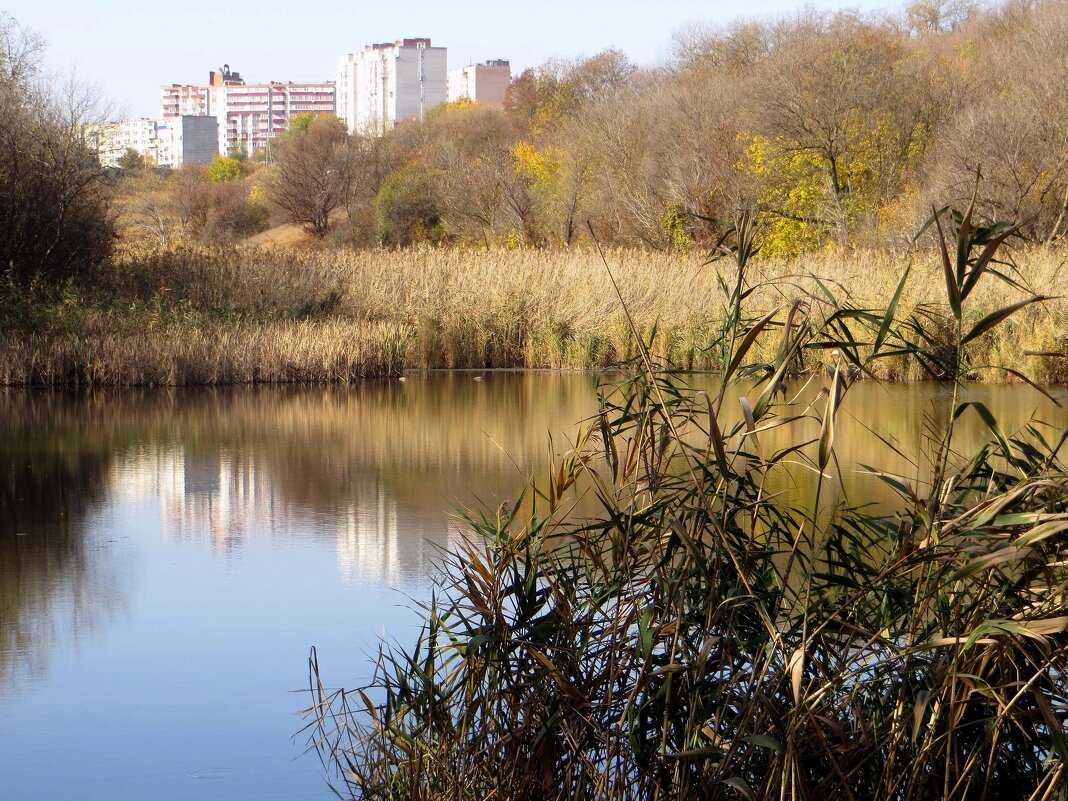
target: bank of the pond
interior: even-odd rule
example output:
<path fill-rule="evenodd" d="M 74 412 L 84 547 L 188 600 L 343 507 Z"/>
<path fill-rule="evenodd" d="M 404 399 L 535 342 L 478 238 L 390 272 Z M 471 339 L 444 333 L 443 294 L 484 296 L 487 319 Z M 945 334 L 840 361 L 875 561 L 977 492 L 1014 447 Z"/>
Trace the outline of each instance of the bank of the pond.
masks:
<path fill-rule="evenodd" d="M 399 374 L 405 370 L 475 368 L 596 369 L 637 354 L 625 313 L 599 254 L 590 251 L 428 250 L 381 252 L 199 249 L 127 255 L 95 273 L 92 279 L 58 289 L 6 290 L 0 301 L 0 383 L 7 385 L 171 385 L 348 381 Z M 606 258 L 629 310 L 655 357 L 686 368 L 721 370 L 730 336 L 728 295 L 735 277 L 728 262 L 705 264 L 702 257 L 615 250 Z M 798 301 L 826 320 L 845 309 L 882 311 L 892 300 L 908 258 L 884 253 L 856 253 L 849 256 L 811 255 L 794 261 L 763 261 L 748 268 L 741 330 L 772 310 Z M 1068 375 L 1068 301 L 1056 298 L 1021 309 L 1010 321 L 972 343 L 971 377 L 985 382 L 1015 379 L 1005 368 L 1022 369 L 1041 383 L 1066 383 Z M 941 268 L 932 258 L 917 258 L 896 310 L 901 337 L 922 328 L 932 350 L 939 349 L 938 331 L 953 339 Z M 1018 254 L 1016 280 L 1034 293 L 1056 295 L 1062 283 L 1063 252 L 1039 249 Z M 974 321 L 1027 295 L 1002 282 L 984 282 L 967 310 Z M 919 380 L 927 377 L 917 362 L 881 361 L 882 379 Z M 780 334 L 770 325 L 755 345 L 755 356 L 773 361 Z M 819 367 L 810 351 L 799 368 Z"/>

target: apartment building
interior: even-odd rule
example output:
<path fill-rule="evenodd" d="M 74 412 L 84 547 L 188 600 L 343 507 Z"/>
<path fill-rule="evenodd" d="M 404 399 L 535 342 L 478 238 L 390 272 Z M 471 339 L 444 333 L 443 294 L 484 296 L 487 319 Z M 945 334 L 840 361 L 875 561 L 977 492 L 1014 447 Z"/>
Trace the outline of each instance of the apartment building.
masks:
<path fill-rule="evenodd" d="M 217 152 L 223 154 L 239 151 L 248 155 L 265 147 L 271 139 L 287 130 L 292 117 L 307 113 L 320 114 L 336 114 L 335 89 L 333 82 L 282 82 L 246 83 L 238 72 L 231 71 L 229 65 L 224 65 L 217 70 L 209 72 L 208 84 L 204 86 L 169 85 L 161 88 L 161 110 L 164 118 L 178 117 L 183 112 L 200 116 L 214 116 L 219 120 Z"/>
<path fill-rule="evenodd" d="M 156 161 L 159 166 L 179 168 L 184 164 L 193 164 L 204 165 L 209 164 L 218 152 L 219 127 L 217 118 L 210 116 L 184 115 L 180 117 L 156 120 L 157 134 L 157 152 Z"/>
<path fill-rule="evenodd" d="M 508 60 L 497 59 L 449 70 L 447 76 L 447 98 L 450 103 L 465 99 L 493 105 L 500 105 L 511 80 L 510 64 Z"/>
<path fill-rule="evenodd" d="M 206 116 L 210 115 L 208 87 L 187 85 L 172 84 L 161 88 L 161 117 L 200 116 Z"/>
<path fill-rule="evenodd" d="M 403 120 L 422 119 L 430 109 L 445 102 L 447 98 L 447 48 L 432 46 L 430 38 L 414 38 L 366 46 L 361 52 L 345 54 L 339 64 L 335 84 L 337 88 L 337 114 L 346 123 L 350 132 L 381 135 Z"/>
<path fill-rule="evenodd" d="M 117 167 L 122 157 L 129 149 L 147 158 L 157 166 L 178 168 L 184 164 L 208 164 L 217 152 L 218 126 L 215 117 L 184 115 L 165 119 L 140 118 L 89 126 L 85 130 L 86 140 L 97 153 L 103 167 Z"/>
<path fill-rule="evenodd" d="M 137 118 L 108 123 L 88 125 L 83 129 L 87 144 L 97 153 L 102 167 L 117 167 L 120 159 L 130 149 L 140 154 L 149 156 L 156 162 L 157 140 L 156 121 L 151 118 Z"/>

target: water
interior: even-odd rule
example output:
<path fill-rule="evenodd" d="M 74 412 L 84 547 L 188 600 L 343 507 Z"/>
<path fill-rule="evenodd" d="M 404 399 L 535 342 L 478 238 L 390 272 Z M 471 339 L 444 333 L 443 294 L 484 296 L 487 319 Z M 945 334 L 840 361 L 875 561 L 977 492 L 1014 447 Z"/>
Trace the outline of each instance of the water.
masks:
<path fill-rule="evenodd" d="M 274 388 L 107 393 L 88 396 L 24 392 L 0 393 L 0 799 L 179 800 L 332 799 L 320 765 L 300 734 L 309 648 L 315 645 L 328 682 L 351 687 L 366 679 L 370 653 L 381 638 L 409 640 L 416 624 L 409 600 L 428 597 L 436 552 L 459 536 L 456 509 L 512 501 L 526 471 L 544 468 L 550 434 L 559 445 L 595 407 L 592 376 L 494 374 L 481 381 L 460 373 L 344 388 Z M 836 444 L 846 465 L 843 482 L 847 495 L 885 501 L 884 487 L 848 466 L 865 461 L 889 462 L 868 426 L 913 451 L 922 445 L 924 413 L 946 414 L 945 392 L 934 387 L 857 385 L 848 395 Z M 1022 425 L 1035 410 L 1058 429 L 1068 424 L 1067 415 L 1024 387 L 979 387 L 972 394 L 1000 412 L 1008 428 Z M 966 437 L 978 441 L 987 435 L 976 418 L 963 420 Z M 917 469 L 895 457 L 890 466 L 906 474 Z"/>

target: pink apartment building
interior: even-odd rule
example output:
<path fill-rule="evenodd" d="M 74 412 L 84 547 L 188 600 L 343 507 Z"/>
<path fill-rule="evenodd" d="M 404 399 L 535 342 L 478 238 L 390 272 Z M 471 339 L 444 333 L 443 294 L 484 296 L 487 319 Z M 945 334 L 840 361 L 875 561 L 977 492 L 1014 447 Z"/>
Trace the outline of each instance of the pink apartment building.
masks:
<path fill-rule="evenodd" d="M 175 85 L 161 87 L 161 108 L 163 118 L 189 115 L 218 117 L 219 126 L 219 153 L 224 154 L 239 151 L 248 154 L 265 147 L 271 139 L 287 130 L 292 117 L 307 113 L 320 114 L 335 114 L 337 109 L 334 82 L 272 82 L 246 84 L 239 73 L 231 71 L 227 64 L 215 71 L 210 71 L 207 86 Z"/>

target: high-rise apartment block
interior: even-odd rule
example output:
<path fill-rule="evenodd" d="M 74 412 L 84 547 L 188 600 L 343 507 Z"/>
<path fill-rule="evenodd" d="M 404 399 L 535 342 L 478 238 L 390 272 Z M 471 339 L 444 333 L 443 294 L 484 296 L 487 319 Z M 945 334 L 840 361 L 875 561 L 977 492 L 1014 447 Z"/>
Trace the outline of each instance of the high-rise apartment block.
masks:
<path fill-rule="evenodd" d="M 217 153 L 225 154 L 238 151 L 248 154 L 267 146 L 269 140 L 287 130 L 292 117 L 307 113 L 320 114 L 336 114 L 335 89 L 333 82 L 273 82 L 246 84 L 239 73 L 231 71 L 227 64 L 215 71 L 210 71 L 207 86 L 170 85 L 161 88 L 161 108 L 164 119 L 185 114 L 216 117 L 219 121 Z"/>
<path fill-rule="evenodd" d="M 497 59 L 454 69 L 448 71 L 447 100 L 451 102 L 466 99 L 493 105 L 500 105 L 511 79 L 510 61 Z"/>
<path fill-rule="evenodd" d="M 350 132 L 381 135 L 403 120 L 423 119 L 427 111 L 447 100 L 447 52 L 445 47 L 432 47 L 430 38 L 413 38 L 394 42 L 369 45 L 361 52 L 345 54 L 340 61 L 336 78 L 338 116 L 344 120 Z"/>

